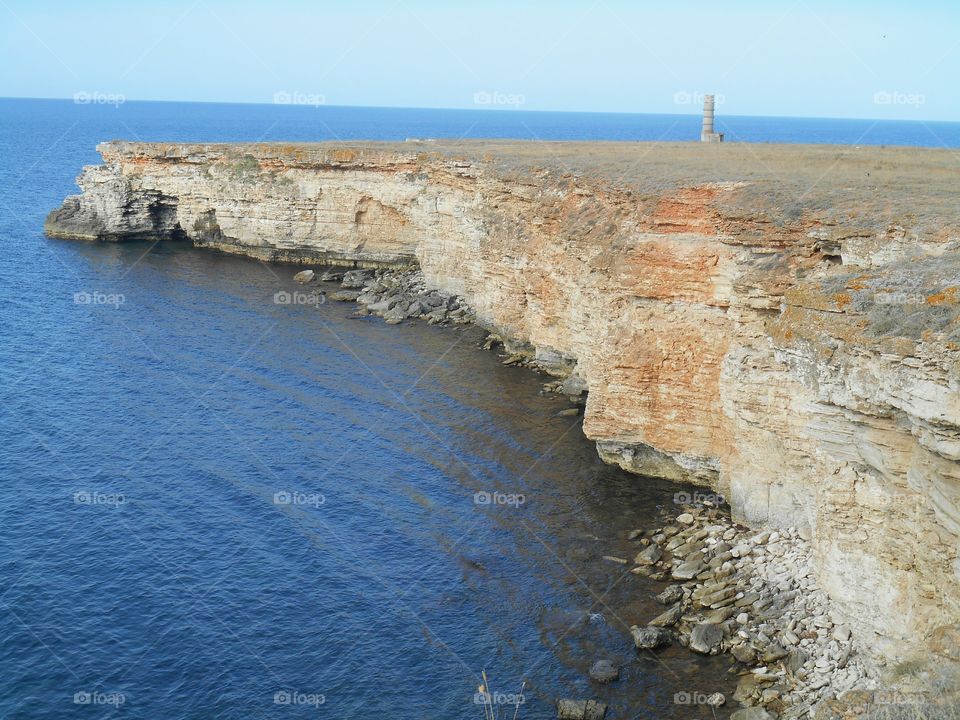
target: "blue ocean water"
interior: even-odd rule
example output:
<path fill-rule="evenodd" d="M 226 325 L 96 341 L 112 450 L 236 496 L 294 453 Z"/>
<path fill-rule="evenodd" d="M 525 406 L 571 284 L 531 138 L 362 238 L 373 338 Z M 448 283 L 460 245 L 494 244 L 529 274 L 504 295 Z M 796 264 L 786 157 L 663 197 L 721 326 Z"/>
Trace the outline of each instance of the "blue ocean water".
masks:
<path fill-rule="evenodd" d="M 612 718 L 725 717 L 730 711 L 674 703 L 674 694 L 732 690 L 726 663 L 672 648 L 655 657 L 635 653 L 627 628 L 660 612 L 652 597 L 663 585 L 624 572 L 601 555 L 631 556 L 627 530 L 655 524 L 661 509 L 672 508 L 673 484 L 630 476 L 602 464 L 572 418 L 558 416 L 566 401 L 539 393 L 543 379 L 478 350 L 480 330 L 351 319 L 348 305 L 284 306 L 271 302 L 276 291 L 291 290 L 294 269 L 198 250 L 176 243 L 97 245 L 48 240 L 41 232 L 44 215 L 71 192 L 80 166 L 98 161 L 93 146 L 106 139 L 234 141 L 483 136 L 534 138 L 681 139 L 699 130 L 696 117 L 140 103 L 112 106 L 3 99 L 0 103 L 0 559 L 0 717 L 259 718 L 482 718 L 473 696 L 484 668 L 495 691 L 514 693 L 526 682 L 519 718 L 550 718 L 555 697 L 596 697 L 609 701 Z M 729 118 L 732 129 L 754 141 L 859 142 L 936 145 L 926 127 L 913 124 Z M 623 679 L 609 687 L 591 685 L 586 669 L 599 656 L 623 663 Z M 476 504 L 477 492 L 523 495 L 523 504 Z M 958 125 L 937 125 L 936 136 L 960 147 Z"/>

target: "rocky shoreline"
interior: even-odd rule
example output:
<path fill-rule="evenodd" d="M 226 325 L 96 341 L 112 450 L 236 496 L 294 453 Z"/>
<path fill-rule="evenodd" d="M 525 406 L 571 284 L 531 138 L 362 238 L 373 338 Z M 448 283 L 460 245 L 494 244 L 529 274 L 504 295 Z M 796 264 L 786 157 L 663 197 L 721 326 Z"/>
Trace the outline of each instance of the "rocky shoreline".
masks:
<path fill-rule="evenodd" d="M 387 324 L 398 324 L 407 319 L 422 318 L 432 324 L 468 324 L 475 321 L 475 315 L 460 298 L 433 290 L 427 290 L 422 274 L 414 267 L 345 270 L 341 268 L 329 269 L 319 276 L 312 270 L 299 271 L 293 278 L 304 285 L 318 279 L 322 282 L 338 282 L 342 288 L 326 296 L 332 300 L 357 303 L 362 306 L 354 313 L 353 317 L 381 316 Z"/>
<path fill-rule="evenodd" d="M 347 274 L 331 297 L 360 302 L 359 315 L 381 315 L 391 324 L 418 317 L 436 323 L 476 323 L 494 334 L 487 343 L 504 347 L 503 363 L 531 365 L 553 376 L 545 389 L 583 400 L 583 431 L 605 461 L 635 474 L 688 482 L 723 493 L 737 522 L 808 538 L 817 586 L 832 599 L 828 617 L 850 630 L 859 653 L 894 678 L 945 678 L 937 702 L 960 700 L 960 283 L 960 216 L 955 198 L 960 169 L 946 151 L 786 146 L 728 146 L 719 154 L 689 143 L 538 143 L 481 140 L 431 144 L 429 150 L 404 143 L 199 144 L 110 142 L 99 145 L 103 163 L 85 167 L 78 180 L 81 191 L 49 214 L 43 228 L 52 237 L 105 241 L 173 239 L 267 261 L 403 269 Z"/>
<path fill-rule="evenodd" d="M 705 655 L 729 654 L 737 663 L 730 669 L 741 677 L 731 699 L 746 708 L 731 715 L 738 720 L 815 718 L 823 703 L 856 691 L 872 693 L 879 687 L 879 670 L 856 651 L 855 638 L 832 608 L 829 598 L 816 584 L 811 543 L 795 529 L 757 531 L 736 523 L 721 505 L 708 499 L 683 506 L 683 512 L 656 528 L 634 530 L 627 539 L 639 545 L 631 573 L 670 583 L 655 599 L 668 608 L 646 625 L 630 629 L 637 650 L 653 652 L 673 642 Z M 320 274 L 312 270 L 298 272 L 295 278 L 300 283 L 338 282 L 341 289 L 325 294 L 331 300 L 359 303 L 353 317 L 381 316 L 388 325 L 419 318 L 433 324 L 468 324 L 476 321 L 475 313 L 460 297 L 428 289 L 419 268 L 413 266 L 396 268 L 329 269 Z M 558 700 L 558 717 L 603 717 L 606 707 L 597 701 Z M 520 348 L 506 348 L 502 363 L 546 370 Z M 568 378 L 545 383 L 544 389 L 578 399 L 583 390 Z M 711 693 L 698 700 L 715 708 L 728 703 L 723 693 Z M 504 341 L 491 333 L 482 348 L 488 349 Z M 629 560 L 609 557 L 627 565 Z"/>
<path fill-rule="evenodd" d="M 634 559 L 634 573 L 672 582 L 656 598 L 669 609 L 644 626 L 631 629 L 637 648 L 652 651 L 674 641 L 700 654 L 729 653 L 738 663 L 732 670 L 741 676 L 732 699 L 753 709 L 733 717 L 754 720 L 777 717 L 786 720 L 813 717 L 819 704 L 853 690 L 876 690 L 880 675 L 857 651 L 850 629 L 840 623 L 826 594 L 816 585 L 810 544 L 793 529 L 758 532 L 733 522 L 728 513 L 708 500 L 689 507 L 662 527 L 634 531 L 631 536 L 642 548 Z M 716 693 L 706 698 L 707 704 L 723 704 L 726 698 Z"/>
<path fill-rule="evenodd" d="M 358 274 L 357 285 L 332 292 L 393 323 L 417 316 L 439 323 L 476 321 L 502 343 L 508 364 L 531 364 L 550 374 L 558 392 L 579 398 L 589 388 L 581 427 L 604 461 L 634 473 L 706 486 L 728 499 L 735 520 L 756 528 L 795 529 L 812 544 L 817 581 L 865 652 L 889 667 L 903 665 L 960 678 L 960 268 L 960 216 L 955 198 L 960 169 L 949 153 L 908 149 L 730 145 L 707 153 L 696 143 L 507 142 L 480 140 L 443 143 L 272 143 L 208 144 L 108 142 L 98 146 L 104 162 L 84 168 L 78 180 L 81 191 L 50 213 L 43 228 L 51 237 L 106 241 L 173 239 L 269 262 L 405 268 L 399 275 Z"/>

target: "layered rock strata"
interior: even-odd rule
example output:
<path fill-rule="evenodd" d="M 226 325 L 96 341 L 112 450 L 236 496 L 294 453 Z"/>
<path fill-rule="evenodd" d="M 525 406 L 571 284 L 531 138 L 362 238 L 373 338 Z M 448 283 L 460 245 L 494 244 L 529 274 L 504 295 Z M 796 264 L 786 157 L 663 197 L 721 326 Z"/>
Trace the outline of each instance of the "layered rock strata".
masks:
<path fill-rule="evenodd" d="M 957 289 L 960 285 L 960 167 L 949 152 L 904 149 L 611 143 L 472 143 L 184 145 L 112 142 L 100 146 L 104 164 L 83 169 L 80 194 L 50 214 L 45 229 L 50 236 L 101 240 L 180 238 L 201 246 L 272 260 L 364 266 L 418 263 L 427 289 L 463 298 L 478 321 L 570 386 L 589 390 L 583 427 L 604 459 L 637 473 L 699 482 L 726 496 L 737 520 L 753 525 L 793 529 L 810 542 L 816 577 L 865 651 L 897 663 L 915 656 L 960 660 L 946 639 L 960 634 L 960 387 Z"/>

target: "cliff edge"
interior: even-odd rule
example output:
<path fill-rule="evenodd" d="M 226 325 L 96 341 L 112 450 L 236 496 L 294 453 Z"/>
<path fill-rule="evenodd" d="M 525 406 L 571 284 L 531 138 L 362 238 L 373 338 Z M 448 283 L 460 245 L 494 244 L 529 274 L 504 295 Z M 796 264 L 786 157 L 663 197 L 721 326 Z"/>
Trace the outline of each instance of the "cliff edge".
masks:
<path fill-rule="evenodd" d="M 109 240 L 165 237 L 267 260 L 365 265 L 419 264 L 428 286 L 466 298 L 481 323 L 526 351 L 546 370 L 589 392 L 583 426 L 604 459 L 637 473 L 698 481 L 726 495 L 737 518 L 752 525 L 793 528 L 813 542 L 818 581 L 842 611 L 862 650 L 896 663 L 918 656 L 960 661 L 960 305 L 960 165 L 949 151 L 895 148 L 627 143 L 469 142 L 205 145 L 113 142 L 99 146 L 104 164 L 85 168 L 78 181 L 82 192 L 51 213 L 44 228 L 51 237 Z"/>

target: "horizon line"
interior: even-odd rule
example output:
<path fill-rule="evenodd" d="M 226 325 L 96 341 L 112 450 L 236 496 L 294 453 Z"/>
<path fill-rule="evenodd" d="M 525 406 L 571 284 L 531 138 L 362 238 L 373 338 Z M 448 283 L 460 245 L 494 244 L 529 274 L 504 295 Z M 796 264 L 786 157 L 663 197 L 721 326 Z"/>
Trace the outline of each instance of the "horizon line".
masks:
<path fill-rule="evenodd" d="M 319 109 L 323 107 L 398 110 L 438 110 L 468 112 L 537 113 L 550 114 L 619 115 L 650 115 L 695 117 L 702 118 L 702 113 L 682 113 L 588 110 L 529 110 L 516 107 L 460 107 L 424 106 L 358 105 L 348 105 L 320 103 L 283 103 L 264 101 L 175 100 L 128 98 L 123 93 L 102 93 L 124 98 L 120 104 L 135 103 L 200 104 L 209 105 L 241 105 L 314 108 Z M 814 120 L 833 120 L 887 122 L 908 122 L 958 124 L 960 120 L 936 120 L 920 118 L 910 119 L 898 118 L 851 117 L 784 115 L 758 115 L 728 114 L 719 117 L 742 118 L 768 118 Z M 30 100 L 72 102 L 78 104 L 73 97 L 9 96 L 0 95 L 0 100 Z"/>

